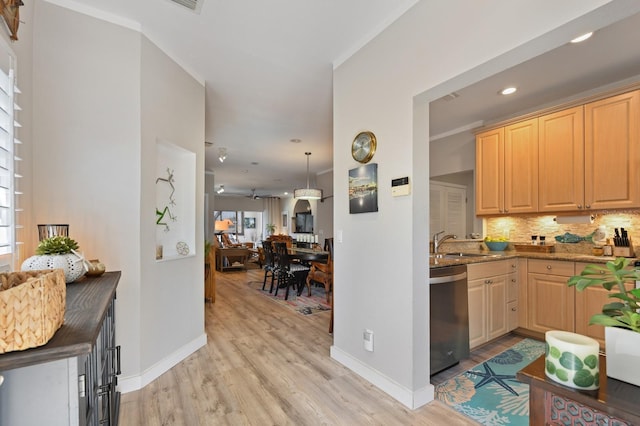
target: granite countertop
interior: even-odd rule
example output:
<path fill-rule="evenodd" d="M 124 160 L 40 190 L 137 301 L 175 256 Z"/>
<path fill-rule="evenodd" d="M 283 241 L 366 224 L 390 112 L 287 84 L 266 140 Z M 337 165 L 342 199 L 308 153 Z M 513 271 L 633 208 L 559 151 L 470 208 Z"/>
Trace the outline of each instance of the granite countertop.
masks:
<path fill-rule="evenodd" d="M 542 259 L 594 263 L 605 263 L 616 258 L 612 256 L 596 256 L 584 254 L 556 252 L 548 253 L 525 252 L 521 251 L 511 250 L 496 252 L 476 250 L 464 250 L 464 254 L 472 254 L 477 253 L 478 257 L 472 256 L 468 256 L 457 258 L 436 258 L 430 255 L 430 268 L 435 268 L 455 265 L 488 262 L 506 259 L 519 258 Z"/>

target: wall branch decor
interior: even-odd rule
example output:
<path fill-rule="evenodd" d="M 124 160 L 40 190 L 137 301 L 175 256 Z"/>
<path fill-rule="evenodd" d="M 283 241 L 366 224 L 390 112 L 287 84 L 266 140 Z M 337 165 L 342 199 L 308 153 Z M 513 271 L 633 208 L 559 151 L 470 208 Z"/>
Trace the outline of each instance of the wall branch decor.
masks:
<path fill-rule="evenodd" d="M 174 170 L 167 168 L 167 178 L 160 177 L 156 179 L 156 185 L 160 182 L 165 182 L 170 186 L 171 190 L 168 197 L 168 205 L 165 205 L 162 210 L 156 207 L 156 224 L 160 225 L 165 227 L 165 232 L 169 232 L 170 228 L 168 222 L 164 217 L 168 217 L 172 222 L 176 222 L 178 218 L 171 211 L 170 206 L 174 206 L 176 205 L 174 196 L 175 192 L 174 181 Z"/>

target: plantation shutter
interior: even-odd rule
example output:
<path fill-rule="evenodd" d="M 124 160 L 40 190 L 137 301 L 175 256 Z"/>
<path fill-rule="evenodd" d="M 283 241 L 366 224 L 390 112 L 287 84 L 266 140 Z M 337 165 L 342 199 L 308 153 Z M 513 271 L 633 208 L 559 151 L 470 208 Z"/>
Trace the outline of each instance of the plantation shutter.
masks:
<path fill-rule="evenodd" d="M 21 160 L 16 154 L 16 145 L 21 143 L 16 137 L 16 133 L 20 126 L 17 120 L 16 113 L 21 109 L 16 103 L 15 97 L 19 92 L 15 84 L 15 58 L 8 48 L 2 44 L 0 48 L 0 271 L 13 269 L 13 261 L 18 260 L 14 256 L 16 252 L 16 226 L 16 198 L 21 194 L 18 190 L 17 180 L 21 177 L 16 171 L 16 163 Z"/>

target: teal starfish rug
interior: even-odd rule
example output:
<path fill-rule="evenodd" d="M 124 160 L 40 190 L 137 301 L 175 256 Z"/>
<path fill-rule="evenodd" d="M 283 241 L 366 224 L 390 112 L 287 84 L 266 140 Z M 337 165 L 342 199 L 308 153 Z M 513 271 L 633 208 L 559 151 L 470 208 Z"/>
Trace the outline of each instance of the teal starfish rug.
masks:
<path fill-rule="evenodd" d="M 490 426 L 513 425 L 529 425 L 529 386 L 518 381 L 515 376 L 517 372 L 543 354 L 545 350 L 545 343 L 529 339 L 525 339 L 507 350 L 463 373 L 441 384 L 436 386 L 435 393 L 436 398 L 461 413 L 484 425 Z"/>

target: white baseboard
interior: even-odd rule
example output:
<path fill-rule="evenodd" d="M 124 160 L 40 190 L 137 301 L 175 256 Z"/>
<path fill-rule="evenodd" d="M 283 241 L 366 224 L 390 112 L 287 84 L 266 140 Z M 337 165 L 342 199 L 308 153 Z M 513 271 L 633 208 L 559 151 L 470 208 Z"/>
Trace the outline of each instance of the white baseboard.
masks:
<path fill-rule="evenodd" d="M 368 365 L 363 363 L 349 354 L 332 345 L 330 349 L 330 353 L 331 357 L 359 375 L 410 409 L 416 409 L 426 404 L 434 399 L 434 387 L 430 384 L 416 391 L 412 391 L 399 384 Z"/>
<path fill-rule="evenodd" d="M 141 375 L 125 377 L 119 377 L 118 384 L 118 390 L 123 393 L 127 393 L 141 389 L 193 353 L 207 344 L 207 336 L 204 332 L 202 335 L 183 346 L 155 364 L 143 372 Z"/>

